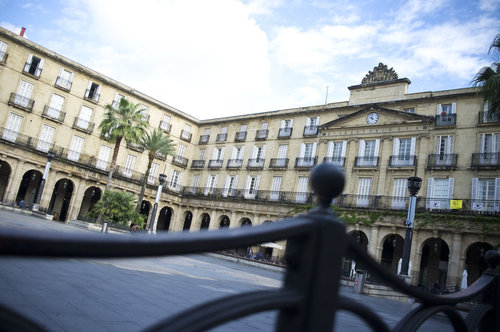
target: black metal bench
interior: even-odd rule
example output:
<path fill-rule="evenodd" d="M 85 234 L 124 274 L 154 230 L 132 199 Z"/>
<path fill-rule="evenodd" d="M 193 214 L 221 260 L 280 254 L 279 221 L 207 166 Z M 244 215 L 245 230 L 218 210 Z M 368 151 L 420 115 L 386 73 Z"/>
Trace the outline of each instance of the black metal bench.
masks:
<path fill-rule="evenodd" d="M 475 283 L 463 291 L 439 296 L 428 293 L 411 286 L 387 271 L 346 234 L 345 224 L 337 219 L 330 206 L 332 199 L 342 192 L 345 177 L 340 169 L 330 164 L 321 164 L 312 170 L 310 180 L 319 202 L 319 206 L 307 214 L 249 228 L 222 229 L 217 231 L 128 236 L 115 236 L 99 234 L 60 234 L 12 229 L 0 229 L 0 255 L 56 257 L 90 257 L 95 258 L 160 256 L 196 253 L 242 247 L 283 239 L 287 239 L 286 258 L 287 269 L 283 285 L 279 290 L 255 291 L 229 296 L 200 305 L 159 321 L 146 331 L 202 331 L 250 314 L 271 310 L 279 310 L 275 331 L 285 332 L 304 331 L 332 331 L 336 312 L 340 310 L 351 312 L 363 320 L 375 331 L 391 331 L 385 322 L 373 311 L 360 303 L 339 295 L 342 261 L 344 256 L 352 258 L 366 267 L 370 274 L 394 289 L 415 298 L 420 304 L 399 321 L 392 331 L 414 331 L 428 319 L 438 313 L 448 316 L 455 331 L 500 331 L 500 275 L 495 270 L 500 257 L 496 251 L 490 250 L 484 255 L 489 267 Z M 44 331 L 41 327 L 20 314 L 0 305 L 0 330 L 25 331 Z M 457 305 L 474 298 L 481 300 L 464 318 L 458 311 Z"/>

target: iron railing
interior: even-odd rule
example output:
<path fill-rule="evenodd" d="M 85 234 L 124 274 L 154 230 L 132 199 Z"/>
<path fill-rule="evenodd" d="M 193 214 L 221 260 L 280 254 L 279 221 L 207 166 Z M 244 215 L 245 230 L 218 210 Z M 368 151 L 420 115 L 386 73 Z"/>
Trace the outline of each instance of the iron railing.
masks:
<path fill-rule="evenodd" d="M 256 130 L 256 134 L 255 139 L 258 140 L 263 140 L 267 139 L 269 130 L 267 129 L 262 129 L 260 130 Z"/>
<path fill-rule="evenodd" d="M 479 122 L 480 124 L 489 123 L 495 123 L 500 122 L 500 115 L 497 113 L 492 112 L 488 112 L 480 111 L 479 114 Z"/>
<path fill-rule="evenodd" d="M 33 110 L 34 103 L 35 101 L 34 100 L 16 93 L 11 93 L 10 96 L 8 103 L 10 105 L 28 112 L 32 112 Z"/>
<path fill-rule="evenodd" d="M 200 135 L 199 142 L 199 144 L 207 144 L 209 141 L 210 135 Z"/>
<path fill-rule="evenodd" d="M 190 131 L 185 130 L 181 130 L 180 140 L 181 139 L 185 141 L 190 142 L 192 137 L 192 133 L 188 132 Z"/>
<path fill-rule="evenodd" d="M 244 141 L 246 140 L 247 132 L 245 131 L 239 131 L 241 132 L 236 132 L 235 135 L 235 142 L 239 142 Z"/>
<path fill-rule="evenodd" d="M 56 77 L 55 86 L 62 89 L 66 91 L 70 91 L 72 85 L 72 81 L 64 78 L 60 76 Z"/>
<path fill-rule="evenodd" d="M 221 133 L 216 135 L 216 142 L 225 142 L 227 139 L 227 133 Z"/>
<path fill-rule="evenodd" d="M 437 115 L 435 121 L 435 125 L 436 127 L 441 126 L 452 126 L 456 125 L 456 114 L 445 114 L 443 115 Z"/>
<path fill-rule="evenodd" d="M 172 161 L 173 164 L 178 166 L 181 167 L 186 168 L 188 165 L 188 159 L 180 156 L 175 156 Z"/>
<path fill-rule="evenodd" d="M 339 220 L 330 208 L 331 200 L 341 193 L 344 185 L 343 171 L 333 165 L 324 162 L 311 172 L 310 180 L 319 200 L 319 206 L 307 214 L 253 227 L 223 228 L 216 231 L 165 233 L 153 236 L 145 234 L 124 236 L 116 235 L 61 233 L 26 229 L 0 228 L 0 256 L 103 258 L 165 256 L 231 249 L 286 239 L 287 245 L 285 254 L 286 270 L 283 284 L 279 289 L 251 291 L 223 297 L 200 304 L 166 318 L 158 317 L 158 321 L 145 331 L 204 331 L 251 314 L 273 310 L 278 310 L 275 331 L 282 332 L 315 331 L 333 331 L 337 311 L 346 311 L 355 315 L 374 331 L 415 331 L 433 316 L 440 313 L 448 317 L 454 331 L 500 331 L 500 274 L 494 270 L 500 261 L 500 254 L 492 249 L 484 254 L 488 268 L 476 282 L 464 290 L 452 294 L 440 295 L 431 294 L 409 285 L 374 260 L 346 231 L 345 223 Z M 417 306 L 407 314 L 391 329 L 377 313 L 358 300 L 345 297 L 339 293 L 344 256 L 353 259 L 380 282 L 388 285 L 397 291 L 416 299 Z M 12 331 L 44 331 L 44 328 L 29 318 L 28 307 L 21 313 L 5 305 L 0 305 L 0 328 Z M 473 299 L 479 300 L 468 313 L 459 313 L 458 304 Z"/>
<path fill-rule="evenodd" d="M 309 126 L 305 126 L 303 132 L 303 136 L 306 137 L 315 136 L 318 134 L 318 130 L 319 126 L 317 125 L 313 125 Z"/>
<path fill-rule="evenodd" d="M 226 166 L 227 169 L 236 169 L 241 168 L 243 163 L 243 159 L 229 159 Z"/>
<path fill-rule="evenodd" d="M 166 133 L 170 133 L 172 126 L 173 125 L 163 120 L 161 120 L 159 124 L 159 129 L 163 130 Z"/>
<path fill-rule="evenodd" d="M 191 168 L 204 168 L 205 160 L 192 160 L 192 163 Z"/>
<path fill-rule="evenodd" d="M 54 108 L 48 105 L 45 105 L 42 114 L 43 117 L 53 120 L 60 123 L 64 122 L 65 117 L 66 113 L 56 108 Z"/>
<path fill-rule="evenodd" d="M 82 131 L 86 133 L 91 134 L 94 128 L 94 123 L 88 121 L 84 119 L 79 117 L 75 117 L 74 120 L 72 128 Z"/>
<path fill-rule="evenodd" d="M 500 153 L 496 152 L 497 153 L 473 153 L 472 156 L 471 167 L 474 168 L 479 168 L 483 169 L 490 168 L 497 169 L 495 168 L 500 168 Z"/>
<path fill-rule="evenodd" d="M 458 154 L 429 154 L 428 157 L 427 168 L 430 169 L 453 169 L 457 167 L 457 164 Z"/>
<path fill-rule="evenodd" d="M 293 128 L 287 127 L 283 127 L 285 128 L 280 128 L 278 134 L 278 139 L 283 138 L 290 138 L 293 130 Z"/>

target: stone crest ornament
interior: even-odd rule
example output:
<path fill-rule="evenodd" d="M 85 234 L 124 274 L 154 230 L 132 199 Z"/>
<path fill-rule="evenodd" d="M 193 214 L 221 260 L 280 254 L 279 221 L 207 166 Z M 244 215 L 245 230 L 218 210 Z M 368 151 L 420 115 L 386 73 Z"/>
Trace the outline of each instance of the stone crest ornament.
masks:
<path fill-rule="evenodd" d="M 378 63 L 380 64 L 376 67 L 374 67 L 373 71 L 369 71 L 367 75 L 363 78 L 361 84 L 379 82 L 385 81 L 389 81 L 393 80 L 398 79 L 398 75 L 392 67 L 389 70 L 387 66 L 382 63 Z"/>

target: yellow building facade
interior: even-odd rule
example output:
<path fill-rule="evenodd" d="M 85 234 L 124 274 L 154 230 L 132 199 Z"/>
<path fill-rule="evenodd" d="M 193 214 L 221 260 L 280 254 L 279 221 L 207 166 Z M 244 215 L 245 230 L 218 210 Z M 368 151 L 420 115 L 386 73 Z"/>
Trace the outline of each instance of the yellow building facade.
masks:
<path fill-rule="evenodd" d="M 500 165 L 498 149 L 499 118 L 490 117 L 476 88 L 463 88 L 444 91 L 408 93 L 409 78 L 399 78 L 394 70 L 380 64 L 367 74 L 359 85 L 350 86 L 350 100 L 321 105 L 207 120 L 200 120 L 6 30 L 0 27 L 0 199 L 6 204 L 17 204 L 23 199 L 30 207 L 41 192 L 40 208 L 48 210 L 60 222 L 82 219 L 103 194 L 114 145 L 101 137 L 98 127 L 104 116 L 105 105 L 116 103 L 123 97 L 134 103 L 140 103 L 150 128 L 160 128 L 175 141 L 177 156 L 154 159 L 141 211 L 150 217 L 158 186 L 158 174 L 167 175 L 158 209 L 156 229 L 168 231 L 211 229 L 256 225 L 276 220 L 309 207 L 315 201 L 308 184 L 309 171 L 316 164 L 329 161 L 345 169 L 346 183 L 343 194 L 335 199 L 333 206 L 349 226 L 349 232 L 380 262 L 396 273 L 402 252 L 408 198 L 407 177 L 417 176 L 423 179 L 418 199 L 411 259 L 412 283 L 427 287 L 435 283 L 450 286 L 459 285 L 464 269 L 468 271 L 469 283 L 473 282 L 485 268 L 482 258 L 484 252 L 500 243 L 499 219 L 500 209 Z M 148 160 L 147 153 L 129 142 L 122 142 L 111 187 L 138 195 Z M 277 259 L 284 254 L 282 249 L 262 249 L 268 258 Z M 351 261 L 347 261 L 345 271 L 349 273 Z M 54 156 L 49 165 L 48 153 Z M 43 178 L 43 194 L 39 189 Z"/>

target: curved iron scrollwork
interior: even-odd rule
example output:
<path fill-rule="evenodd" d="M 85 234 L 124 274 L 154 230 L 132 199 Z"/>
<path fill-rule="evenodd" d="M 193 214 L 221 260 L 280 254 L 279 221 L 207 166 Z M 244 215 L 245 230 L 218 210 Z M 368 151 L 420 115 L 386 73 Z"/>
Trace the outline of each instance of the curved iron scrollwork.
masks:
<path fill-rule="evenodd" d="M 403 318 L 392 331 L 414 331 L 436 313 L 442 313 L 449 317 L 455 331 L 500 331 L 500 275 L 495 269 L 500 260 L 498 252 L 491 250 L 484 255 L 489 267 L 473 285 L 460 292 L 440 296 L 427 293 L 409 285 L 389 272 L 377 262 L 351 237 L 346 233 L 345 224 L 337 218 L 330 206 L 332 199 L 342 192 L 345 179 L 341 169 L 329 163 L 322 163 L 311 171 L 310 181 L 318 199 L 319 206 L 307 214 L 249 228 L 223 228 L 217 231 L 126 236 L 120 235 L 59 233 L 12 229 L 0 229 L 0 255 L 67 257 L 89 257 L 93 258 L 163 256 L 204 252 L 246 246 L 286 239 L 287 245 L 285 256 L 287 267 L 283 287 L 279 290 L 257 291 L 225 297 L 199 305 L 173 316 L 159 321 L 146 331 L 202 331 L 244 316 L 268 310 L 278 310 L 276 330 L 281 332 L 308 331 L 332 331 L 336 312 L 340 310 L 351 312 L 362 319 L 375 331 L 390 331 L 389 327 L 374 311 L 359 303 L 339 295 L 342 261 L 344 257 L 350 257 L 363 264 L 373 277 L 395 289 L 418 300 L 421 304 Z M 0 330 L 44 331 L 41 327 L 20 313 L 0 305 Z M 457 311 L 457 304 L 479 296 L 483 298 L 465 318 Z"/>

